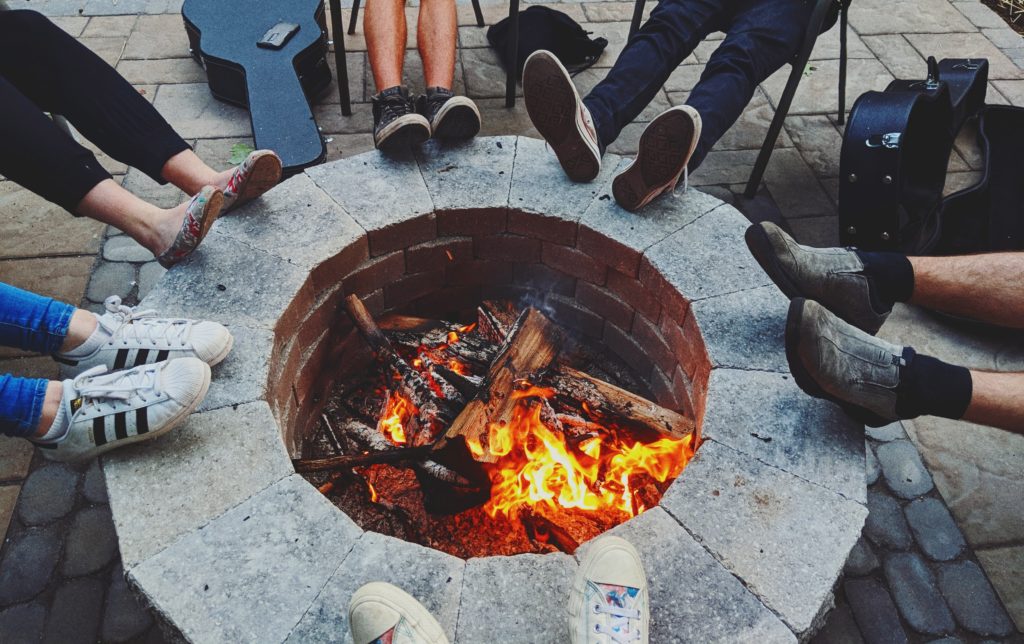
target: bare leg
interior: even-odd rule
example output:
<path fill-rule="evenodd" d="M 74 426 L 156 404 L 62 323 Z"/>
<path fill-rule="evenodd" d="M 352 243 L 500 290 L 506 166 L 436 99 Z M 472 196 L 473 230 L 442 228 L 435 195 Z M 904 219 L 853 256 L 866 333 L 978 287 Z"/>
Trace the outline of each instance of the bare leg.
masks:
<path fill-rule="evenodd" d="M 417 35 L 417 45 L 424 69 L 425 83 L 426 87 L 441 87 L 452 90 L 454 74 L 457 32 L 457 21 L 455 0 L 422 0 L 420 4 Z"/>
<path fill-rule="evenodd" d="M 56 416 L 62 398 L 63 390 L 62 382 L 57 381 L 50 381 L 48 384 L 41 412 L 40 419 L 35 435 L 37 437 L 43 436 L 50 428 Z"/>
<path fill-rule="evenodd" d="M 909 257 L 914 271 L 914 289 L 910 303 L 1011 328 L 1024 328 L 1024 252 L 1014 253 L 998 253 L 951 257 Z"/>
<path fill-rule="evenodd" d="M 208 185 L 216 186 L 222 190 L 226 189 L 234 168 L 219 172 L 215 171 L 203 161 L 191 150 L 185 150 L 170 158 L 163 167 L 161 173 L 164 179 L 168 181 L 190 196 L 197 194 L 202 188 Z"/>
<path fill-rule="evenodd" d="M 407 31 L 403 0 L 367 0 L 364 17 L 364 29 L 370 61 L 377 92 L 396 86 L 401 85 Z"/>
<path fill-rule="evenodd" d="M 1024 373 L 1007 373 L 976 371 L 971 371 L 973 388 L 971 401 L 964 416 L 964 420 L 980 424 L 1001 428 L 1012 432 L 1024 434 Z"/>
<path fill-rule="evenodd" d="M 76 309 L 71 318 L 68 329 L 67 335 L 59 350 L 61 352 L 65 352 L 73 350 L 83 344 L 92 334 L 96 330 L 98 322 L 95 315 L 83 309 Z"/>
<path fill-rule="evenodd" d="M 188 203 L 184 203 L 172 209 L 164 210 L 147 203 L 126 190 L 110 179 L 101 182 L 88 192 L 76 208 L 76 214 L 89 217 L 113 226 L 123 231 L 149 250 L 155 255 L 159 255 L 171 246 L 181 227 Z"/>

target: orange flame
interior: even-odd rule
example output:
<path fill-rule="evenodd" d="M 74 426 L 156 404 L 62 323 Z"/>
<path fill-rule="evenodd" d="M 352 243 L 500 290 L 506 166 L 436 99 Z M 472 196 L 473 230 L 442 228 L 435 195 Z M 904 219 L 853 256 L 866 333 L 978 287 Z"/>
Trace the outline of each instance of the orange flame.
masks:
<path fill-rule="evenodd" d="M 405 445 L 407 441 L 404 428 L 409 419 L 418 413 L 414 405 L 398 392 L 392 391 L 389 395 L 387 403 L 379 423 L 379 427 L 386 438 L 396 445 Z"/>

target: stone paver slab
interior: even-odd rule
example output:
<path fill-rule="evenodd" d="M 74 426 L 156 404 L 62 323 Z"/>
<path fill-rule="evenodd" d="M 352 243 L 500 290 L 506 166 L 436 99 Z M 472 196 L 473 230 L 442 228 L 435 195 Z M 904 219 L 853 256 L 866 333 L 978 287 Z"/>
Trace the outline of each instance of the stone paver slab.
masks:
<path fill-rule="evenodd" d="M 838 60 L 825 60 L 813 62 L 813 69 L 801 80 L 791 105 L 790 114 L 809 114 L 834 113 L 838 108 Z M 849 59 L 847 69 L 847 105 L 852 107 L 852 99 L 869 90 L 883 90 L 893 78 L 881 63 L 873 59 Z M 773 105 L 778 104 L 788 78 L 789 68 L 785 66 L 762 84 Z"/>
<path fill-rule="evenodd" d="M 234 345 L 231 352 L 222 362 L 212 368 L 212 382 L 209 390 L 199 408 L 200 412 L 223 408 L 264 399 L 267 391 L 270 359 L 274 344 L 274 335 L 270 330 L 230 325 L 229 329 L 234 337 Z"/>
<path fill-rule="evenodd" d="M 895 553 L 886 558 L 883 564 L 886 579 L 893 594 L 893 598 L 902 615 L 915 630 L 932 635 L 950 634 L 955 628 L 953 617 L 936 585 L 934 575 L 920 556 L 915 553 Z"/>
<path fill-rule="evenodd" d="M 4 282 L 32 292 L 75 305 L 79 303 L 86 288 L 94 261 L 94 256 L 81 256 L 77 257 L 55 257 L 9 260 L 0 261 L 0 272 Z"/>
<path fill-rule="evenodd" d="M 67 515 L 72 509 L 75 502 L 75 492 L 80 478 L 78 473 L 67 464 L 50 462 L 32 471 L 24 483 L 18 505 L 19 518 L 25 525 L 40 525 L 50 523 Z"/>
<path fill-rule="evenodd" d="M 895 606 L 887 588 L 876 579 L 851 579 L 842 585 L 861 634 L 870 642 L 889 642 L 893 644 L 906 644 L 908 639 Z"/>
<path fill-rule="evenodd" d="M 450 640 L 454 638 L 459 609 L 465 564 L 463 560 L 441 552 L 388 536 L 366 531 L 348 552 L 349 541 L 343 540 L 332 549 L 347 555 L 340 566 L 333 566 L 326 570 L 330 578 L 317 586 L 321 590 L 301 620 L 288 636 L 288 642 L 335 641 L 347 637 L 349 631 L 347 607 L 352 594 L 361 586 L 372 581 L 382 581 L 397 585 L 417 599 L 438 619 Z M 311 529 L 324 530 L 314 524 Z"/>
<path fill-rule="evenodd" d="M 1007 636 L 1013 634 L 1014 626 L 980 567 L 972 561 L 962 561 L 954 563 L 942 564 L 938 567 L 938 584 L 958 623 L 973 633 L 984 636 Z"/>
<path fill-rule="evenodd" d="M 806 396 L 787 374 L 727 369 L 714 369 L 711 374 L 708 386 L 709 395 L 702 428 L 702 437 L 724 444 L 751 457 L 834 491 L 860 503 L 866 503 L 862 441 L 858 426 L 834 405 Z"/>
<path fill-rule="evenodd" d="M 897 3 L 887 2 L 883 0 L 864 0 L 851 5 L 849 13 L 850 26 L 860 35 L 880 34 L 921 33 L 943 34 L 951 32 L 966 32 L 975 31 L 975 27 L 948 2 L 936 2 L 932 0 L 903 0 Z"/>
<path fill-rule="evenodd" d="M 895 77 L 901 79 L 914 79 L 922 77 L 922 73 L 926 72 L 925 60 L 921 55 L 902 34 L 886 34 L 888 35 L 862 36 L 864 42 L 871 49 L 875 56 L 888 70 Z M 856 97 L 848 96 L 848 104 L 852 106 L 852 100 Z"/>
<path fill-rule="evenodd" d="M 989 59 L 989 79 L 1024 79 L 1024 72 L 1000 50 L 983 35 L 972 30 L 973 33 L 939 34 L 908 33 L 906 37 L 915 48 L 923 55 L 933 56 L 937 59 L 963 57 L 968 51 L 972 57 Z"/>
<path fill-rule="evenodd" d="M 27 475 L 29 466 L 34 450 L 30 442 L 19 438 L 4 436 L 0 438 L 0 481 L 14 481 L 22 479 Z"/>
<path fill-rule="evenodd" d="M 124 51 L 124 58 L 145 60 L 175 58 L 186 58 L 190 56 L 187 39 L 181 15 L 167 14 L 163 15 L 146 15 L 140 16 L 131 33 Z M 123 3 L 131 0 L 119 0 Z"/>
<path fill-rule="evenodd" d="M 934 482 L 925 467 L 916 448 L 908 441 L 897 440 L 879 445 L 876 452 L 884 477 L 889 488 L 898 496 L 905 499 L 911 499 L 924 494 L 931 490 Z"/>
<path fill-rule="evenodd" d="M 327 580 L 338 567 L 362 531 L 300 476 L 292 475 L 237 506 L 200 530 L 193 532 L 129 572 L 130 582 L 144 588 L 156 612 L 176 619 L 174 626 L 191 642 L 283 641 L 305 613 Z"/>
<path fill-rule="evenodd" d="M 796 642 L 793 633 L 744 586 L 662 508 L 654 508 L 608 532 L 624 538 L 639 550 L 647 577 L 651 603 L 651 642 L 677 641 L 684 631 L 687 641 L 725 644 L 742 640 L 753 642 Z M 585 545 L 578 554 L 581 558 L 585 552 Z"/>
<path fill-rule="evenodd" d="M 12 182 L 1 182 L 0 187 L 0 212 L 4 213 L 4 234 L 0 236 L 0 258 L 12 258 L 63 255 L 96 254 L 102 242 L 104 224 L 85 217 L 74 217 L 62 208 L 45 200 Z"/>
<path fill-rule="evenodd" d="M 186 423 L 163 438 L 135 449 L 120 450 L 105 458 L 104 467 L 110 501 L 125 567 L 131 569 L 186 534 L 206 524 L 225 511 L 287 476 L 293 471 L 284 449 L 277 425 L 266 402 L 259 402 L 193 415 Z"/>
<path fill-rule="evenodd" d="M 154 101 L 154 106 L 183 138 L 208 138 L 241 136 L 251 136 L 252 132 L 248 112 L 242 109 L 215 99 L 205 83 L 186 83 L 160 86 Z"/>
<path fill-rule="evenodd" d="M 1000 596 L 1001 600 L 1015 622 L 1018 630 L 1024 631 L 1024 546 L 1008 546 L 1010 547 L 977 550 L 976 555 L 990 581 Z"/>
<path fill-rule="evenodd" d="M 904 515 L 897 501 L 891 496 L 884 492 L 884 488 L 878 488 L 867 491 L 867 505 L 869 512 L 863 533 L 877 545 L 894 550 L 905 550 L 910 548 L 912 544 L 912 537 Z"/>
<path fill-rule="evenodd" d="M 789 301 L 774 285 L 770 285 L 701 300 L 694 303 L 692 309 L 713 366 L 740 369 L 789 372 L 784 350 L 785 325 Z"/>
<path fill-rule="evenodd" d="M 12 517 L 13 517 L 16 504 L 21 488 L 19 484 L 0 485 L 0 533 L 6 535 Z M 19 441 L 23 443 L 28 441 Z"/>
<path fill-rule="evenodd" d="M 4 555 L 0 562 L 0 603 L 8 605 L 25 601 L 32 598 L 45 588 L 60 556 L 61 550 L 61 532 L 58 526 L 49 526 L 40 528 L 30 528 L 19 532 L 16 537 L 5 544 Z"/>
<path fill-rule="evenodd" d="M 507 207 L 515 157 L 517 137 L 506 136 L 478 138 L 468 142 L 454 143 L 443 143 L 433 140 L 418 150 L 416 156 L 422 175 L 430 194 L 435 210 L 470 210 Z"/>
<path fill-rule="evenodd" d="M 202 67 L 191 58 L 170 58 L 166 59 L 140 60 L 124 59 L 117 64 L 117 71 L 129 82 L 136 85 L 155 84 L 206 83 L 206 74 Z"/>
<path fill-rule="evenodd" d="M 559 610 L 567 602 L 577 566 L 573 558 L 560 553 L 543 555 L 526 554 L 513 557 L 490 557 L 470 559 L 466 562 L 456 641 L 469 643 L 506 641 L 528 643 L 563 642 L 567 634 L 567 610 Z"/>
<path fill-rule="evenodd" d="M 823 616 L 818 614 L 819 607 L 827 602 L 867 514 L 866 508 L 835 493 L 759 462 L 710 439 L 704 442 L 691 462 L 662 498 L 662 506 L 686 527 L 725 567 L 744 580 L 745 585 L 779 615 L 799 635 L 813 629 Z"/>

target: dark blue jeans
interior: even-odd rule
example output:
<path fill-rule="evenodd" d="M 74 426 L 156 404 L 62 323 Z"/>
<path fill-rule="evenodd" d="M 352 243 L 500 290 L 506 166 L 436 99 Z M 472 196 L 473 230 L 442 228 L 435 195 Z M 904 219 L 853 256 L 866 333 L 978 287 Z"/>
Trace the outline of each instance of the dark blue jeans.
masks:
<path fill-rule="evenodd" d="M 55 300 L 28 292 L 0 282 L 0 345 L 46 354 L 57 352 L 64 341 L 75 307 Z M 0 374 L 0 433 L 12 436 L 29 437 L 37 430 L 47 386 L 47 380 L 14 377 L 8 374 Z"/>
<path fill-rule="evenodd" d="M 697 168 L 711 148 L 742 114 L 758 84 L 794 58 L 803 40 L 813 6 L 805 0 L 660 0 L 649 19 L 627 44 L 604 80 L 596 86 L 584 100 L 594 119 L 603 149 L 611 144 L 625 126 L 634 120 L 653 99 L 675 69 L 711 33 L 724 30 L 727 35 L 708 61 L 699 80 L 686 102 L 700 113 L 703 127 L 701 136 L 689 165 L 691 173 Z"/>

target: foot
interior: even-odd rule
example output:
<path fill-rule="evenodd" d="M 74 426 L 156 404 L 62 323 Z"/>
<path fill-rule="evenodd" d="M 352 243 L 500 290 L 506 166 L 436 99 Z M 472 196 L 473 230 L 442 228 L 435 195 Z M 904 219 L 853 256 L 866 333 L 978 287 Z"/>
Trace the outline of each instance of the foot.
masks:
<path fill-rule="evenodd" d="M 223 207 L 223 192 L 212 186 L 206 186 L 192 199 L 186 208 L 180 228 L 170 247 L 157 257 L 158 262 L 165 268 L 170 268 L 184 259 L 194 251 L 205 237 L 213 223 L 219 215 Z"/>
<path fill-rule="evenodd" d="M 76 374 L 101 364 L 112 371 L 186 357 L 196 357 L 213 367 L 227 356 L 233 345 L 233 337 L 226 327 L 214 322 L 174 318 L 159 318 L 156 311 L 124 306 L 118 296 L 110 296 L 104 303 L 106 312 L 98 317 L 98 339 L 90 338 L 82 347 L 53 355 L 57 361 L 70 366 Z"/>
<path fill-rule="evenodd" d="M 818 302 L 797 297 L 791 301 L 787 323 L 785 343 L 788 362 L 796 383 L 809 395 L 835 402 L 854 418 L 870 426 L 880 426 L 899 419 L 896 409 L 901 371 L 905 367 L 904 348 L 874 337 L 841 320 Z"/>
<path fill-rule="evenodd" d="M 870 334 L 875 334 L 891 312 L 892 305 L 884 303 L 874 291 L 873 282 L 864 272 L 864 265 L 854 250 L 841 248 L 816 248 L 800 245 L 775 224 L 763 222 L 748 228 L 745 237 L 750 252 L 781 291 L 789 298 L 802 297 L 816 300 L 847 322 Z"/>
<path fill-rule="evenodd" d="M 59 461 L 80 461 L 90 459 L 109 450 L 163 435 L 179 424 L 198 407 L 208 391 L 211 378 L 210 367 L 196 357 L 176 360 L 110 373 L 102 366 L 91 368 L 75 378 L 63 381 L 62 414 L 67 430 L 55 440 L 37 443 L 46 459 Z"/>
<path fill-rule="evenodd" d="M 371 98 L 374 118 L 374 142 L 376 148 L 387 151 L 395 151 L 425 142 L 431 135 L 430 124 L 423 115 L 416 113 L 415 106 L 406 89 L 400 85 L 385 90 Z"/>
<path fill-rule="evenodd" d="M 277 154 L 269 150 L 257 150 L 250 153 L 241 165 L 237 166 L 232 172 L 223 190 L 224 197 L 223 212 L 227 212 L 247 202 L 260 196 L 275 186 L 280 182 L 282 174 L 282 163 Z"/>
<path fill-rule="evenodd" d="M 646 577 L 639 554 L 629 542 L 614 536 L 603 536 L 593 542 L 580 564 L 571 592 L 569 605 L 570 621 L 570 641 L 574 644 L 639 642 L 645 644 L 649 641 L 649 601 Z"/>
<path fill-rule="evenodd" d="M 440 624 L 416 599 L 395 586 L 382 582 L 372 582 L 362 586 L 352 595 L 349 606 L 349 622 L 352 638 L 355 644 L 447 644 L 448 640 Z"/>
<path fill-rule="evenodd" d="M 579 182 L 593 181 L 600 172 L 602 155 L 596 129 L 589 111 L 583 103 L 567 71 L 553 53 L 543 50 L 532 53 L 525 63 L 523 73 L 524 99 L 528 113 L 533 124 L 555 153 L 564 171 L 571 180 Z"/>
<path fill-rule="evenodd" d="M 416 103 L 417 112 L 428 119 L 433 137 L 439 139 L 465 140 L 473 138 L 480 132 L 481 118 L 478 108 L 472 100 L 464 96 L 456 96 L 447 88 L 427 88 L 426 94 L 419 97 Z"/>
<path fill-rule="evenodd" d="M 677 106 L 663 112 L 646 127 L 640 139 L 637 156 L 628 166 L 613 178 L 613 196 L 619 205 L 630 212 L 638 210 L 663 193 L 671 193 L 686 170 L 701 133 L 701 120 L 697 111 L 688 106 Z"/>

